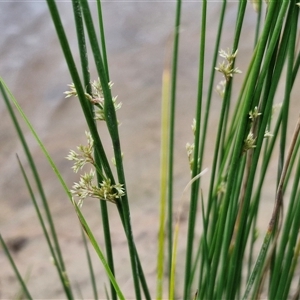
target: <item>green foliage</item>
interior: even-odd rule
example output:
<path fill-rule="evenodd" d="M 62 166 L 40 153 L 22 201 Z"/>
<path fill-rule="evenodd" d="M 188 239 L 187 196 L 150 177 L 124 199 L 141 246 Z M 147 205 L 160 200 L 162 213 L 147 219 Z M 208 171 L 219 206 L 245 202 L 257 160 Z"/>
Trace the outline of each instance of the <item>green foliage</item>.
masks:
<path fill-rule="evenodd" d="M 174 176 L 174 143 L 177 81 L 181 16 L 181 0 L 177 0 L 175 19 L 172 58 L 167 56 L 163 76 L 162 114 L 161 137 L 160 209 L 157 262 L 157 284 L 156 299 L 163 299 L 165 293 L 169 292 L 169 298 L 174 300 L 179 293 L 182 299 L 259 299 L 264 294 L 270 299 L 299 299 L 300 287 L 296 280 L 300 242 L 298 234 L 300 227 L 300 174 L 299 143 L 300 119 L 296 123 L 296 128 L 292 136 L 288 137 L 289 106 L 300 63 L 300 55 L 297 45 L 299 9 L 294 1 L 271 1 L 266 4 L 254 2 L 258 15 L 253 54 L 247 70 L 241 70 L 246 74 L 242 86 L 237 86 L 240 92 L 237 101 L 232 100 L 232 90 L 235 85 L 235 77 L 242 73 L 234 63 L 240 54 L 239 49 L 247 1 L 240 0 L 233 43 L 227 51 L 221 50 L 220 43 L 224 30 L 227 2 L 223 0 L 212 60 L 208 61 L 206 57 L 208 0 L 202 1 L 199 59 L 198 88 L 193 125 L 194 140 L 187 148 L 191 171 L 189 211 L 186 244 L 185 270 L 176 270 L 176 256 L 178 240 L 178 234 L 181 223 L 179 211 L 174 224 L 173 190 Z M 106 290 L 106 297 L 110 299 L 126 299 L 116 278 L 119 266 L 115 266 L 112 248 L 110 223 L 107 205 L 113 205 L 119 214 L 128 246 L 135 299 L 152 299 L 154 291 L 149 290 L 147 282 L 135 243 L 130 216 L 130 203 L 126 185 L 116 111 L 120 108 L 112 94 L 106 50 L 101 1 L 97 0 L 99 30 L 94 27 L 88 1 L 76 0 L 72 1 L 80 55 L 81 76 L 74 60 L 55 0 L 46 0 L 73 81 L 66 96 L 77 96 L 90 132 L 86 132 L 87 146 L 79 145 L 78 152 L 71 150 L 67 158 L 74 163 L 73 170 L 81 174 L 83 165 L 91 166 L 91 172 L 81 175 L 80 180 L 71 190 L 67 187 L 60 173 L 14 97 L 1 79 L 0 84 L 1 92 L 18 133 L 34 175 L 46 214 L 43 218 L 26 174 L 20 164 L 21 169 L 51 252 L 66 298 L 73 299 L 72 284 L 69 282 L 52 217 L 34 162 L 10 103 L 14 104 L 34 135 L 72 204 L 84 232 L 83 241 L 87 237 L 102 263 L 111 282 L 110 291 Z M 279 155 L 276 191 L 274 209 L 258 255 L 255 249 L 257 242 L 257 222 L 267 170 L 277 142 L 279 146 Z M 216 88 L 215 76 L 218 71 L 224 76 L 217 89 L 222 102 L 210 171 L 210 182 L 208 192 L 204 194 L 201 188 L 209 120 L 212 109 L 212 92 Z M 100 202 L 106 257 L 103 253 L 81 210 L 81 205 L 86 197 L 96 197 Z M 117 176 L 114 176 L 97 128 L 99 119 L 106 124 L 113 149 Z M 285 82 L 283 102 L 276 120 L 273 114 L 274 100 L 280 80 Z M 91 82 L 86 43 L 92 48 L 92 55 L 99 79 Z M 0 240 L 21 284 L 26 298 L 30 295 L 1 236 Z M 88 249 L 85 243 L 94 297 L 98 298 L 95 276 Z M 183 292 L 177 289 L 176 277 L 177 272 L 184 272 Z M 202 234 L 199 239 L 194 234 L 198 218 L 202 224 Z M 205 64 L 211 65 L 209 82 L 204 81 Z M 288 185 L 292 187 L 290 195 L 285 194 Z M 283 202 L 287 203 L 286 215 L 283 212 Z M 50 226 L 50 234 L 46 228 L 45 221 Z M 266 18 L 261 24 L 261 17 L 264 13 Z M 97 37 L 98 30 L 100 35 L 100 43 Z M 207 95 L 202 91 L 207 87 Z"/>

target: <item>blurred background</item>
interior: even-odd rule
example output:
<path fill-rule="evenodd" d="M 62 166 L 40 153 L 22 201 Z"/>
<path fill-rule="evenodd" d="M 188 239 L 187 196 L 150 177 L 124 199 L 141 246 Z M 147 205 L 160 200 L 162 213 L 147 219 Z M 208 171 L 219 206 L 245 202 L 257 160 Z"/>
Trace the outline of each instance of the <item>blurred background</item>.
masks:
<path fill-rule="evenodd" d="M 173 38 L 176 1 L 103 1 L 103 7 L 110 77 L 114 84 L 112 92 L 124 106 L 118 112 L 122 146 L 134 235 L 151 291 L 155 291 L 156 248 L 158 221 L 161 80 L 164 63 L 171 50 L 169 41 Z M 22 107 L 54 160 L 69 187 L 80 177 L 71 170 L 72 164 L 65 159 L 70 149 L 86 143 L 84 132 L 87 128 L 77 98 L 65 99 L 63 94 L 71 80 L 45 1 L 0 1 L 0 74 Z M 27 166 L 23 151 L 3 101 L 0 106 L 0 230 L 10 249 L 23 276 L 28 275 L 28 286 L 34 298 L 56 299 L 64 297 L 55 270 L 51 262 L 48 249 L 16 160 L 16 153 L 20 156 L 22 163 Z M 196 105 L 201 5 L 199 1 L 184 1 L 182 7 L 182 18 L 179 60 L 176 119 L 176 143 L 174 167 L 175 185 L 174 201 L 176 205 L 190 177 L 189 166 L 185 149 L 186 142 L 193 142 L 191 127 Z M 85 299 L 90 298 L 92 294 L 80 230 L 74 211 L 54 174 L 23 121 L 20 120 L 41 175 L 56 225 L 71 281 L 79 287 Z M 109 204 L 117 277 L 127 298 L 133 297 L 127 246 L 116 208 Z M 244 72 L 235 78 L 234 100 L 242 83 L 254 44 L 256 14 L 249 4 L 246 16 L 236 65 Z M 209 1 L 208 8 L 205 76 L 208 81 L 221 2 Z M 0 299 L 12 299 L 19 290 L 18 284 L 4 254 L 0 248 Z M 76 61 L 79 63 L 71 3 L 57 1 L 61 15 Z M 214 93 L 213 106 L 207 145 L 205 167 L 210 167 L 221 102 L 219 95 Z M 98 210 L 99 204 L 95 199 L 87 199 L 83 206 L 83 212 L 101 244 L 102 236 L 101 216 Z M 238 2 L 229 2 L 228 6 L 221 49 L 231 48 Z M 184 205 L 179 252 L 178 285 L 184 273 L 183 265 L 186 221 L 188 205 Z M 266 192 L 265 209 L 259 222 L 265 230 L 271 212 L 275 191 L 271 189 Z M 104 294 L 105 275 L 101 265 L 92 251 L 100 296 Z M 112 157 L 111 144 L 104 123 L 99 123 L 99 128 L 108 157 Z M 92 58 L 90 57 L 91 79 L 97 79 Z M 269 178 L 270 183 L 276 182 L 276 166 Z M 204 192 L 210 175 L 209 171 L 203 182 Z M 96 14 L 96 3 L 91 2 L 91 10 Z M 283 90 L 278 93 L 277 103 L 281 101 Z M 215 85 L 222 79 L 221 75 L 217 74 Z M 206 98 L 206 85 L 204 85 L 204 95 Z M 298 109 L 294 109 L 296 117 Z"/>

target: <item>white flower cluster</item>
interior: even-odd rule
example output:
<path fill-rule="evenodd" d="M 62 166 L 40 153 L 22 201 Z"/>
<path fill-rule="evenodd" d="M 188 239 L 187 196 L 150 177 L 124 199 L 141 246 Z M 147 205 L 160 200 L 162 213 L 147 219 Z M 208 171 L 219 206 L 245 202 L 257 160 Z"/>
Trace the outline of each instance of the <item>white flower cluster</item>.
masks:
<path fill-rule="evenodd" d="M 91 82 L 91 86 L 92 90 L 91 94 L 90 94 L 86 92 L 85 95 L 86 99 L 93 104 L 94 104 L 95 108 L 96 108 L 94 112 L 95 116 L 95 120 L 101 120 L 105 121 L 104 106 L 105 101 L 104 100 L 103 91 L 99 77 L 98 80 Z M 67 98 L 74 96 L 76 97 L 78 96 L 74 83 L 68 85 L 70 89 L 70 90 L 65 92 Z M 114 105 L 115 110 L 119 110 L 121 108 L 122 104 L 121 102 L 116 104 L 117 96 L 112 98 Z M 110 90 L 113 85 L 113 83 L 109 81 L 109 86 Z"/>
<path fill-rule="evenodd" d="M 237 68 L 233 68 L 234 61 L 238 52 L 238 50 L 236 50 L 233 54 L 228 48 L 227 52 L 221 49 L 219 52 L 219 54 L 222 58 L 226 58 L 225 59 L 222 63 L 220 63 L 218 67 L 215 67 L 215 69 L 224 75 L 226 82 L 228 82 L 233 76 L 233 74 L 237 74 L 242 72 Z"/>
<path fill-rule="evenodd" d="M 95 178 L 95 171 L 92 169 L 90 172 L 80 176 L 80 179 L 78 183 L 75 182 L 71 191 L 71 193 L 79 199 L 78 204 L 80 206 L 82 206 L 84 199 L 88 197 L 95 198 L 108 201 L 114 203 L 125 194 L 125 192 L 122 184 L 111 184 L 111 180 L 108 178 L 103 178 L 102 182 L 97 185 Z M 70 150 L 69 155 L 65 158 L 74 162 L 72 169 L 76 173 L 80 170 L 87 164 L 91 164 L 97 169 L 93 156 L 94 146 L 94 142 L 90 133 L 86 131 L 87 142 L 88 140 L 88 145 L 86 146 L 81 145 L 77 147 L 79 153 L 75 152 L 74 150 Z"/>

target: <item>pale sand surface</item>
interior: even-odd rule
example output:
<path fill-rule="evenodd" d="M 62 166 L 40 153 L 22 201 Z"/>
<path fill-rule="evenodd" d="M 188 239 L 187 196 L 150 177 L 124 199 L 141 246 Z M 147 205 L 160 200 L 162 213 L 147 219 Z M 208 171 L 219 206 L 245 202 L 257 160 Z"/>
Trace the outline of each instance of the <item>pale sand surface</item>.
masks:
<path fill-rule="evenodd" d="M 157 244 L 159 180 L 161 78 L 167 41 L 173 30 L 175 2 L 105 2 L 103 5 L 111 79 L 114 83 L 113 92 L 124 105 L 117 115 L 121 124 L 120 128 L 134 236 L 143 266 L 153 295 L 155 290 L 156 249 Z M 76 99 L 65 99 L 63 94 L 71 80 L 45 3 L 40 2 L 0 2 L 0 73 L 27 114 L 69 186 L 79 177 L 72 173 L 70 161 L 64 160 L 69 151 L 85 141 L 84 131 L 87 127 Z M 1 235 L 11 244 L 24 241 L 20 248 L 12 253 L 22 274 L 30 273 L 28 285 L 34 299 L 60 299 L 64 297 L 55 269 L 51 264 L 49 252 L 15 158 L 16 152 L 27 167 L 23 152 L 3 102 L 0 102 L 1 125 L 0 130 L 0 217 Z M 194 116 L 198 67 L 200 3 L 190 2 L 183 5 L 179 70 L 175 162 L 175 208 L 189 179 L 189 169 L 184 145 L 192 140 L 191 124 Z M 71 282 L 79 286 L 85 300 L 91 298 L 92 294 L 80 230 L 74 211 L 56 178 L 30 133 L 21 121 L 44 184 L 56 225 Z M 109 209 L 118 281 L 128 300 L 134 298 L 127 248 L 123 231 L 114 205 L 109 204 Z M 250 6 L 246 15 L 245 27 L 236 65 L 244 71 L 251 56 L 256 15 Z M 0 249 L 0 299 L 12 299 L 18 290 L 18 284 L 4 254 Z M 274 196 L 274 184 L 276 180 L 276 156 L 273 168 L 268 176 L 269 189 L 265 191 L 259 222 L 260 230 L 265 231 L 272 208 Z M 103 235 L 98 203 L 94 200 L 87 200 L 83 207 L 83 212 L 103 247 Z M 204 166 L 210 168 L 217 123 L 221 101 L 215 92 L 205 161 Z M 216 16 L 221 6 L 219 2 L 209 3 L 207 50 L 207 62 L 211 58 L 217 25 Z M 71 44 L 78 62 L 71 7 L 69 3 L 60 3 Z M 179 249 L 178 286 L 181 286 L 184 270 L 183 265 L 187 209 L 187 202 L 183 214 Z M 228 4 L 229 13 L 226 22 L 226 35 L 221 44 L 224 49 L 230 48 L 234 29 L 233 20 L 238 3 Z M 91 249 L 97 279 L 100 299 L 105 299 L 103 282 L 107 283 L 102 266 Z M 108 156 L 112 157 L 112 149 L 104 124 L 98 124 Z M 294 96 L 292 106 L 294 117 L 298 113 L 299 107 Z M 203 180 L 203 189 L 205 194 L 210 171 Z M 236 76 L 236 85 L 240 87 L 244 74 Z M 280 102 L 283 94 L 280 90 L 276 102 Z M 95 77 L 94 64 L 90 60 L 92 73 Z M 293 96 L 300 92 L 298 83 Z M 201 232 L 199 223 L 196 235 Z M 291 118 L 291 129 L 295 118 Z"/>

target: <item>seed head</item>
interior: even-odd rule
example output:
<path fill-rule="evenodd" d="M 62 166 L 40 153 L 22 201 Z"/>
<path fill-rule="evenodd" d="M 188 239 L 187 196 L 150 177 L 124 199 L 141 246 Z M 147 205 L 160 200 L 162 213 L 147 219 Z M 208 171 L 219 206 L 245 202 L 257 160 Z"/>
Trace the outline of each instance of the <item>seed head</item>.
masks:
<path fill-rule="evenodd" d="M 256 139 L 251 131 L 250 131 L 247 137 L 244 141 L 244 144 L 243 151 L 246 152 L 251 149 L 255 148 L 257 146 L 255 145 Z"/>
<path fill-rule="evenodd" d="M 104 179 L 99 185 L 92 183 L 94 182 L 95 172 L 96 171 L 92 170 L 90 172 L 80 176 L 80 179 L 78 183 L 74 183 L 73 188 L 71 191 L 72 194 L 79 198 L 78 205 L 82 206 L 84 199 L 88 197 L 95 198 L 108 201 L 116 204 L 116 200 L 120 198 L 125 195 L 124 189 L 122 184 L 116 184 L 112 185 L 110 179 Z"/>
<path fill-rule="evenodd" d="M 219 72 L 222 73 L 226 80 L 228 82 L 233 75 L 233 74 L 237 74 L 242 72 L 237 68 L 233 68 L 233 64 L 235 59 L 238 52 L 238 50 L 237 50 L 233 53 L 229 51 L 229 49 L 228 48 L 227 52 L 221 49 L 219 52 L 219 54 L 221 57 L 227 59 L 218 65 L 220 66 L 214 68 Z"/>
<path fill-rule="evenodd" d="M 95 105 L 95 117 L 94 115 L 95 120 L 104 120 L 105 122 L 105 116 L 104 109 L 105 111 L 104 102 L 104 98 L 102 86 L 99 77 L 98 79 L 92 82 L 91 81 L 91 86 L 92 90 L 91 94 L 85 92 L 85 96 L 88 101 Z M 68 85 L 70 89 L 70 90 L 65 92 L 64 94 L 66 94 L 66 98 L 73 96 L 77 97 L 78 95 L 74 84 L 72 83 Z M 115 110 L 117 110 L 121 108 L 122 103 L 116 103 L 117 97 L 117 96 L 112 98 L 112 100 L 114 104 Z M 113 83 L 109 81 L 108 85 L 110 89 L 113 85 Z"/>
<path fill-rule="evenodd" d="M 85 133 L 87 138 L 88 144 L 89 145 L 85 146 L 81 145 L 77 147 L 78 152 L 80 153 L 76 153 L 74 150 L 70 150 L 69 155 L 65 158 L 71 161 L 74 161 L 74 164 L 72 168 L 75 173 L 76 173 L 81 169 L 82 169 L 85 164 L 89 163 L 93 165 L 95 165 L 94 159 L 93 156 L 93 148 L 94 142 L 90 133 L 86 131 Z"/>
<path fill-rule="evenodd" d="M 252 109 L 249 113 L 249 120 L 250 118 L 252 122 L 260 115 L 262 114 L 260 113 L 259 112 L 257 106 L 255 106 L 252 112 Z"/>

